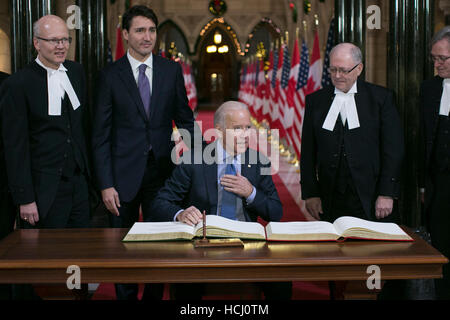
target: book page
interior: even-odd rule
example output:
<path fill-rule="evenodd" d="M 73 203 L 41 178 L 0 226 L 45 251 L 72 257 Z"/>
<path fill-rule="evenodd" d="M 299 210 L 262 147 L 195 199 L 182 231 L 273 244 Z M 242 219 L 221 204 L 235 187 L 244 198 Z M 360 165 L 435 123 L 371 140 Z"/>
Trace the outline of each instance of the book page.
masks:
<path fill-rule="evenodd" d="M 371 238 L 392 239 L 411 239 L 398 225 L 394 223 L 382 222 L 375 222 L 362 219 L 354 217 L 345 216 L 339 218 L 335 220 L 334 225 L 337 231 L 342 235 L 346 237 L 353 237 Z"/>
<path fill-rule="evenodd" d="M 130 241 L 161 240 L 183 238 L 189 239 L 193 237 L 194 228 L 193 227 L 181 222 L 136 222 L 129 231 L 123 241 Z"/>
<path fill-rule="evenodd" d="M 209 236 L 228 237 L 233 236 L 245 238 L 265 239 L 265 232 L 264 227 L 260 224 L 256 222 L 249 222 L 237 221 L 225 218 L 220 216 L 214 215 L 206 215 L 207 235 Z M 195 228 L 196 232 L 196 236 L 202 236 L 202 227 L 203 223 L 201 221 Z"/>
<path fill-rule="evenodd" d="M 335 240 L 339 238 L 339 235 L 331 223 L 323 221 L 298 221 L 294 222 L 270 222 L 266 227 L 268 240 L 302 240 L 306 241 L 311 240 Z"/>

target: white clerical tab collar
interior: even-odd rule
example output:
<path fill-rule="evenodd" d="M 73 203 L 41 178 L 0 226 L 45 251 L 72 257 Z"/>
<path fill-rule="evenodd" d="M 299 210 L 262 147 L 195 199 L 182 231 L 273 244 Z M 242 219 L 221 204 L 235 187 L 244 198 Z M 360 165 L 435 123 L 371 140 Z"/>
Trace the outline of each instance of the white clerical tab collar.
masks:
<path fill-rule="evenodd" d="M 61 110 L 62 100 L 64 99 L 64 95 L 66 92 L 68 96 L 74 110 L 75 110 L 81 105 L 79 100 L 77 96 L 67 75 L 67 68 L 65 68 L 63 64 L 60 64 L 59 68 L 55 69 L 47 67 L 40 60 L 38 56 L 35 61 L 39 65 L 44 68 L 47 72 L 47 79 L 48 101 L 48 115 L 53 116 L 61 116 Z"/>
<path fill-rule="evenodd" d="M 450 79 L 444 79 L 442 84 L 443 86 L 442 94 L 440 104 L 439 115 L 448 116 L 449 116 L 450 108 Z"/>
<path fill-rule="evenodd" d="M 322 128 L 329 131 L 333 131 L 337 120 L 340 114 L 345 114 L 345 119 L 343 122 L 347 121 L 349 130 L 354 129 L 360 127 L 360 125 L 356 105 L 354 95 L 357 91 L 357 85 L 355 80 L 355 82 L 349 91 L 345 93 L 335 87 L 335 96 L 329 110 L 324 122 Z"/>

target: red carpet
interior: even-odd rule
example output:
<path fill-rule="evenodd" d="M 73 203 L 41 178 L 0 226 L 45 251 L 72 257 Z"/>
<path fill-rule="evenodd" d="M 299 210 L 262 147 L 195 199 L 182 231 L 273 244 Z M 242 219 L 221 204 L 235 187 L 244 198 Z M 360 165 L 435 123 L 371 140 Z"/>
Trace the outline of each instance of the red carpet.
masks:
<path fill-rule="evenodd" d="M 293 282 L 293 300 L 318 300 L 329 299 L 328 282 Z M 282 221 L 302 221 L 306 220 L 303 214 L 281 179 L 278 175 L 274 175 L 273 180 L 283 205 L 283 217 Z M 95 293 L 92 299 L 95 300 L 110 300 L 115 299 L 115 292 L 113 284 L 101 284 Z M 204 112 L 200 112 L 196 120 L 204 133 L 206 129 L 213 128 L 213 111 L 208 111 Z M 241 292 L 237 294 L 218 295 L 214 294 L 204 297 L 204 299 L 259 299 L 251 292 L 244 294 Z M 163 299 L 168 301 L 169 297 L 169 287 L 167 284 Z M 143 285 L 140 285 L 139 298 L 142 294 Z"/>

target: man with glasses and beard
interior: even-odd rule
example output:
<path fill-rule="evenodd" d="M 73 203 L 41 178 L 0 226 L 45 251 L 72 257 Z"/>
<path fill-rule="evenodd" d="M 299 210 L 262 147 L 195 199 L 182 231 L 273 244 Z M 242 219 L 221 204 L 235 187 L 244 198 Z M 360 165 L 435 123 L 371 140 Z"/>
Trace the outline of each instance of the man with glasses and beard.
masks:
<path fill-rule="evenodd" d="M 301 163 L 301 187 L 302 197 L 306 202 L 306 208 L 313 219 L 320 220 L 333 221 L 343 215 L 353 216 L 368 220 L 381 221 L 395 221 L 394 208 L 394 200 L 399 196 L 399 180 L 404 150 L 403 134 L 398 113 L 395 106 L 392 92 L 382 87 L 357 79 L 363 69 L 361 49 L 350 43 L 341 43 L 333 48 L 330 54 L 330 73 L 333 85 L 322 89 L 306 97 L 306 107 L 302 134 Z"/>

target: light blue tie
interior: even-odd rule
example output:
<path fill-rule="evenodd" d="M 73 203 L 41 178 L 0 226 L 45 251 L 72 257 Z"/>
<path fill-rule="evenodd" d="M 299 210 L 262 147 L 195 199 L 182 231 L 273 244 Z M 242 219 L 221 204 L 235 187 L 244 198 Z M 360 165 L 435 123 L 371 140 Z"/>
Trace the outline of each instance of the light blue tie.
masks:
<path fill-rule="evenodd" d="M 222 197 L 221 212 L 221 216 L 234 220 L 236 220 L 236 202 L 237 198 L 235 193 L 229 192 L 224 189 L 223 188 Z M 236 171 L 234 165 L 232 164 L 227 164 L 226 167 L 225 174 L 236 175 Z"/>

